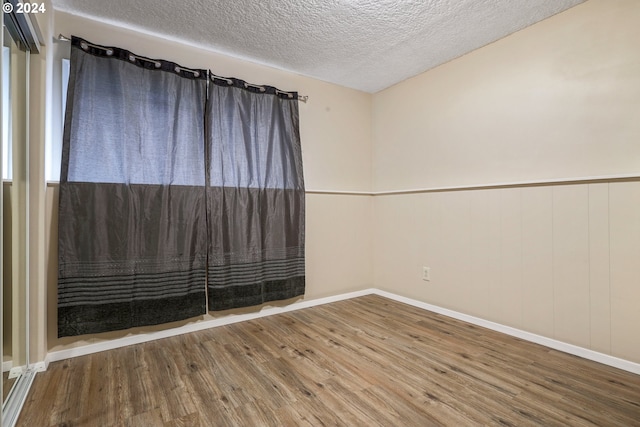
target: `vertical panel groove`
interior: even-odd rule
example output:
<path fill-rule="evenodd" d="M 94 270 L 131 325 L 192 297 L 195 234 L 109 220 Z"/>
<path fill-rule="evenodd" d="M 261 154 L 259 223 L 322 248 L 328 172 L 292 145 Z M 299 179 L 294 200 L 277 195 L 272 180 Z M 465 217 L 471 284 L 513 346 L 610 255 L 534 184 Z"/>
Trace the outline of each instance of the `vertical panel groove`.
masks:
<path fill-rule="evenodd" d="M 608 251 L 608 292 L 609 314 L 609 329 L 608 342 L 609 354 L 611 354 L 612 343 L 611 340 L 612 335 L 611 300 L 611 197 L 610 199 L 611 184 L 607 182 L 607 205 L 608 219 L 607 217 L 608 225 L 608 240 L 609 244 Z"/>
<path fill-rule="evenodd" d="M 590 225 L 592 220 L 591 215 L 591 192 L 592 191 L 587 191 L 587 217 L 588 231 L 587 236 L 588 258 L 588 268 L 590 273 L 588 276 L 589 302 L 590 300 L 589 309 L 589 335 L 589 347 L 587 348 L 593 349 L 592 340 L 593 329 L 592 325 L 593 319 L 592 295 L 592 275 L 591 273 L 593 260 L 591 254 L 591 229 Z M 591 187 L 590 183 L 587 187 L 588 190 Z"/>
<path fill-rule="evenodd" d="M 519 207 L 520 229 L 520 293 L 521 297 L 520 310 L 520 327 L 524 328 L 525 321 L 524 310 L 524 294 L 525 296 L 524 287 L 524 254 L 523 219 L 523 201 L 522 203 L 523 195 L 523 190 L 519 188 L 518 192 L 519 198 Z"/>
<path fill-rule="evenodd" d="M 555 260 L 555 244 L 554 246 L 555 238 L 555 214 L 554 216 L 555 208 L 555 199 L 554 194 L 556 189 L 554 188 L 551 195 L 552 214 L 551 227 L 551 256 L 552 278 L 551 276 L 552 284 L 552 291 L 553 322 L 553 338 L 557 338 L 556 305 L 556 290 L 555 269 L 556 265 Z"/>

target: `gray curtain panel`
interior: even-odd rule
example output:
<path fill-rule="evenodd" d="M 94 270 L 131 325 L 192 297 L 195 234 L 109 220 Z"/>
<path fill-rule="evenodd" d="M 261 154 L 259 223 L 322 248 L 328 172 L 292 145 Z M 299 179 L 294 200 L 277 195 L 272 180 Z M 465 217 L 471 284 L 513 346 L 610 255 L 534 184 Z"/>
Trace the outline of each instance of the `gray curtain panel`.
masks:
<path fill-rule="evenodd" d="M 204 118 L 206 97 L 206 70 L 192 72 L 167 61 L 148 60 L 118 48 L 102 49 L 74 36 L 72 41 L 70 77 L 63 144 L 59 207 L 58 336 L 71 336 L 169 322 L 204 314 L 206 310 L 205 282 L 207 247 L 207 221 Z"/>
<path fill-rule="evenodd" d="M 235 79 L 214 79 L 210 82 L 206 113 L 207 169 L 208 174 L 207 205 L 209 218 L 208 299 L 210 310 L 220 310 L 261 304 L 268 301 L 287 299 L 304 294 L 305 286 L 304 244 L 305 197 L 299 129 L 299 118 L 297 94 L 286 95 L 269 86 L 257 88 Z"/>

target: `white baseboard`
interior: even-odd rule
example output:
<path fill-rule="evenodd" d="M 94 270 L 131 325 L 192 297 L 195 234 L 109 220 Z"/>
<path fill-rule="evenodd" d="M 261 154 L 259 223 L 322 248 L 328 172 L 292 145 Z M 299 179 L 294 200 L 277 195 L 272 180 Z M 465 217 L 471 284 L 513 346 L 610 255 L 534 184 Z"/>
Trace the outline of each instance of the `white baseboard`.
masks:
<path fill-rule="evenodd" d="M 423 302 L 373 288 L 329 297 L 297 302 L 284 307 L 268 307 L 254 313 L 232 315 L 222 318 L 203 321 L 168 330 L 136 335 L 54 352 L 48 353 L 45 360 L 34 365 L 37 371 L 46 370 L 50 362 L 58 361 L 74 357 L 85 355 L 173 336 L 264 317 L 367 295 L 374 294 L 463 321 L 535 343 L 564 352 L 640 375 L 640 364 L 528 332 Z"/>
<path fill-rule="evenodd" d="M 176 328 L 155 332 L 135 335 L 94 344 L 90 344 L 79 347 L 56 351 L 48 353 L 45 359 L 39 366 L 48 367 L 49 363 L 66 359 L 90 354 L 122 347 L 198 331 L 273 315 L 302 309 L 371 294 L 373 290 L 368 289 L 317 299 L 299 301 L 283 307 L 266 307 L 258 312 L 225 316 L 227 317 L 208 320 L 186 325 Z"/>
<path fill-rule="evenodd" d="M 570 354 L 640 375 L 640 364 L 601 353 L 588 349 L 518 329 L 472 316 L 398 295 L 388 292 L 374 289 L 372 293 L 410 305 L 479 326 L 519 338 Z"/>
<path fill-rule="evenodd" d="M 9 361 L 3 361 L 2 364 L 2 372 L 9 372 L 13 366 L 13 364 L 11 360 L 7 360 Z"/>

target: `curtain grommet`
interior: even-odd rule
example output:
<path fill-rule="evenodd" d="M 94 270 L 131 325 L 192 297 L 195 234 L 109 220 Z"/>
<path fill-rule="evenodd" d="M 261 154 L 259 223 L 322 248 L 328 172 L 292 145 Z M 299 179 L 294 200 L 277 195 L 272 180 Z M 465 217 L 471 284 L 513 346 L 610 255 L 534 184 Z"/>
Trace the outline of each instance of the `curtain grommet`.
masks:
<path fill-rule="evenodd" d="M 82 42 L 81 41 L 80 46 L 83 50 L 88 51 L 89 46 L 88 45 L 86 42 Z"/>
<path fill-rule="evenodd" d="M 244 85 L 245 89 L 249 89 L 249 87 L 252 87 L 258 89 L 258 91 L 262 93 L 266 92 L 266 88 L 263 87 L 263 86 L 252 84 L 245 82 L 244 81 Z"/>

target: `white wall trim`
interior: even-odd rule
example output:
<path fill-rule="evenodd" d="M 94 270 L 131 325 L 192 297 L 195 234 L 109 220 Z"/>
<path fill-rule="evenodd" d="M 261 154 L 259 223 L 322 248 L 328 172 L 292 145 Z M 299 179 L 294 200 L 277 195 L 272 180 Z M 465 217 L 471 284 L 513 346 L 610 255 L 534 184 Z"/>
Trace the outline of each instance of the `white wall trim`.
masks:
<path fill-rule="evenodd" d="M 380 191 L 369 193 L 374 196 L 379 196 L 400 195 L 426 193 L 493 189 L 548 186 L 586 184 L 612 182 L 639 181 L 640 178 L 639 172 L 633 174 L 592 176 L 541 180 L 519 181 L 497 183 L 466 185 L 423 188 L 400 190 Z"/>
<path fill-rule="evenodd" d="M 374 194 L 373 192 L 367 191 L 333 190 L 318 190 L 306 189 L 305 194 L 328 195 L 340 195 L 363 196 L 373 196 Z"/>
<path fill-rule="evenodd" d="M 511 327 L 462 313 L 384 291 L 374 288 L 373 293 L 393 300 L 469 323 L 519 338 L 570 354 L 640 375 L 640 364 L 601 353 L 588 349 Z"/>
<path fill-rule="evenodd" d="M 9 372 L 13 366 L 12 360 L 2 361 L 2 372 Z"/>
<path fill-rule="evenodd" d="M 323 298 L 298 301 L 283 307 L 266 307 L 258 312 L 233 315 L 199 322 L 161 331 L 139 334 L 107 341 L 48 353 L 44 361 L 36 364 L 39 368 L 48 367 L 49 363 L 66 359 L 151 341 L 183 334 L 231 324 L 302 309 L 366 295 L 373 293 L 372 289 L 357 291 Z"/>
<path fill-rule="evenodd" d="M 58 361 L 74 357 L 81 356 L 131 345 L 216 327 L 274 315 L 372 294 L 381 296 L 419 308 L 440 314 L 535 343 L 570 354 L 640 375 L 640 364 L 546 337 L 469 315 L 374 288 L 362 290 L 323 298 L 299 301 L 284 307 L 267 307 L 258 312 L 230 316 L 199 322 L 168 330 L 136 335 L 64 350 L 55 351 L 47 354 L 45 361 L 34 364 L 37 371 L 45 370 L 50 362 Z"/>
<path fill-rule="evenodd" d="M 611 175 L 562 178 L 541 180 L 519 181 L 453 186 L 429 187 L 398 190 L 372 191 L 362 191 L 320 190 L 307 189 L 305 194 L 347 195 L 370 196 L 387 196 L 442 192 L 467 191 L 493 189 L 533 187 L 547 186 L 570 185 L 634 181 L 640 180 L 640 173 L 633 174 Z"/>

